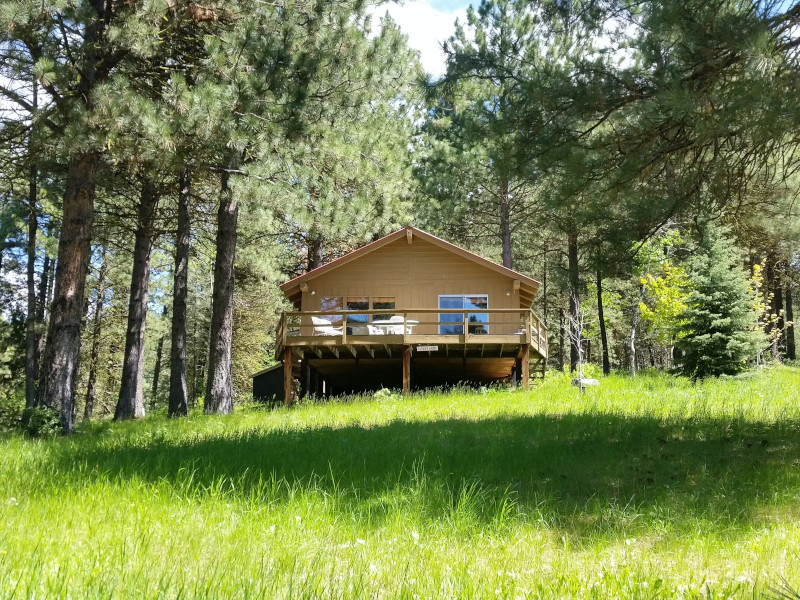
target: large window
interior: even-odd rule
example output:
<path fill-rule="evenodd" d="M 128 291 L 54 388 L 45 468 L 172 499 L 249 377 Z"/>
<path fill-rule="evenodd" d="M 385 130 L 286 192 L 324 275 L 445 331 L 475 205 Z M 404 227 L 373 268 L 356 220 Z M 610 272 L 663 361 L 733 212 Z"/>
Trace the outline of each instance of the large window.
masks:
<path fill-rule="evenodd" d="M 488 295 L 472 294 L 468 295 L 439 295 L 439 309 L 463 309 L 467 311 L 473 310 L 488 309 Z M 464 313 L 439 313 L 439 335 L 463 335 Z M 469 334 L 489 334 L 488 313 L 467 312 Z"/>

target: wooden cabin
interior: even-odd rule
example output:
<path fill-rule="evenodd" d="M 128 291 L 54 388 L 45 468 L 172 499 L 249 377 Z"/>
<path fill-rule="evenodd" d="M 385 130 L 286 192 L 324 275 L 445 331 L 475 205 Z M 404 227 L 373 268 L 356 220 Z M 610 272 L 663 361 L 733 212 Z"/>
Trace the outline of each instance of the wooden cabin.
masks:
<path fill-rule="evenodd" d="M 547 329 L 530 309 L 539 285 L 538 281 L 485 259 L 416 228 L 408 226 L 279 286 L 296 310 L 283 313 L 276 335 L 276 358 L 283 361 L 285 402 L 290 403 L 293 377 L 299 379 L 301 394 L 314 396 L 388 388 L 416 389 L 460 382 L 483 383 L 520 380 L 527 390 L 532 367 L 544 376 L 547 354 Z"/>

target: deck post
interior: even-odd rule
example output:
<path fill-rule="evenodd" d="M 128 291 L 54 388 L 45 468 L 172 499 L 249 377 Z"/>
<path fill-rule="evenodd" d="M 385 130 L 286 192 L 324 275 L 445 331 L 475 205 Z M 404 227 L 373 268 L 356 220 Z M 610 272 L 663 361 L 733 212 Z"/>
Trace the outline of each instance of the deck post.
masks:
<path fill-rule="evenodd" d="M 527 311 L 525 318 L 525 339 L 527 344 L 530 344 L 532 340 L 532 318 L 533 316 L 532 311 Z M 538 318 L 537 323 L 538 325 Z"/>
<path fill-rule="evenodd" d="M 411 355 L 412 351 L 410 345 L 404 345 L 402 351 L 403 394 L 406 395 L 410 394 L 411 366 Z"/>
<path fill-rule="evenodd" d="M 530 369 L 529 344 L 522 344 L 521 369 L 521 374 L 523 390 L 528 391 L 530 388 Z"/>
<path fill-rule="evenodd" d="M 284 348 L 283 357 L 284 387 L 284 403 L 287 408 L 291 405 L 292 399 L 292 348 L 289 347 Z"/>

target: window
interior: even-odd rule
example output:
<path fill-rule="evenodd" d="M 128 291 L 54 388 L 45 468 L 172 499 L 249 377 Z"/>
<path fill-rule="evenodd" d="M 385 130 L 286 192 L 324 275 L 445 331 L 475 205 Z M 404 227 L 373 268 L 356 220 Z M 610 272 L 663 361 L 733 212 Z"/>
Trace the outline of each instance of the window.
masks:
<path fill-rule="evenodd" d="M 343 308 L 342 299 L 341 297 L 322 297 L 320 301 L 320 311 L 339 311 Z M 334 315 L 326 316 L 331 323 L 341 323 L 342 319 L 342 314 Z"/>
<path fill-rule="evenodd" d="M 369 297 L 346 297 L 346 311 L 365 311 L 369 310 Z M 369 315 L 363 314 L 357 314 L 353 315 L 347 315 L 347 323 L 365 323 L 369 322 Z"/>
<path fill-rule="evenodd" d="M 468 295 L 439 295 L 439 308 L 446 309 L 460 309 L 471 310 L 488 309 L 488 295 L 472 294 Z M 463 335 L 464 313 L 439 313 L 439 335 Z M 474 335 L 489 334 L 488 313 L 467 312 L 469 333 Z"/>
<path fill-rule="evenodd" d="M 392 310 L 396 308 L 395 299 L 394 297 L 372 297 L 372 310 Z M 377 314 L 373 315 L 373 322 L 388 321 L 395 315 L 388 313 L 386 314 Z"/>
<path fill-rule="evenodd" d="M 396 308 L 395 297 L 371 297 L 353 296 L 351 297 L 321 297 L 320 311 L 347 311 L 360 312 L 372 310 L 385 310 L 390 311 Z M 347 314 L 347 323 L 363 324 L 371 321 L 378 322 L 390 320 L 395 314 L 390 312 L 372 315 L 372 319 L 367 314 Z M 326 317 L 333 323 L 341 323 L 343 315 L 331 315 Z"/>

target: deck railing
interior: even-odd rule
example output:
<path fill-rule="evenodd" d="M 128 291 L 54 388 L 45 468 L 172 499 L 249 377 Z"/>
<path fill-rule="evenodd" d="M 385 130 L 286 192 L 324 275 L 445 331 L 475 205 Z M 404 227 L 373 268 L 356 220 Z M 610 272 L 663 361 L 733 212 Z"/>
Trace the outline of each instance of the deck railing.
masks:
<path fill-rule="evenodd" d="M 289 345 L 335 344 L 344 346 L 350 343 L 364 344 L 379 343 L 405 344 L 434 343 L 476 344 L 493 343 L 525 343 L 543 357 L 547 356 L 547 327 L 532 311 L 524 309 L 395 309 L 351 311 L 290 311 L 283 313 L 276 331 L 276 355 L 279 356 L 289 340 Z"/>

